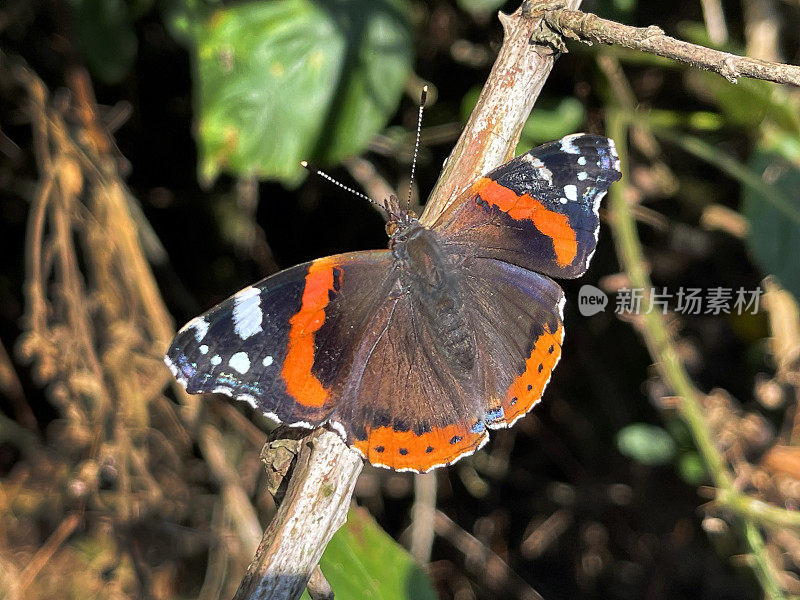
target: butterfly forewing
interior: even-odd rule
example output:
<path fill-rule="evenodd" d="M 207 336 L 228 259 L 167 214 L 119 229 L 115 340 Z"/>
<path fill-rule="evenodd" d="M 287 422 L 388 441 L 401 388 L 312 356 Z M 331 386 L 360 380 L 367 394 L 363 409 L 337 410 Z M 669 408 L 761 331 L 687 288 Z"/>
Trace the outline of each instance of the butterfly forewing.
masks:
<path fill-rule="evenodd" d="M 619 163 L 613 142 L 606 137 L 584 134 L 576 134 L 535 148 L 505 164 L 478 180 L 438 218 L 433 227 L 451 244 L 468 246 L 480 256 L 498 259 L 557 278 L 571 278 L 581 276 L 586 270 L 596 247 L 599 228 L 599 204 L 611 184 L 620 178 Z"/>
<path fill-rule="evenodd" d="M 326 421 L 338 399 L 331 392 L 329 384 L 341 366 L 339 359 L 347 344 L 355 341 L 352 336 L 342 335 L 332 348 L 332 329 L 344 334 L 347 322 L 366 321 L 383 299 L 382 286 L 391 275 L 392 262 L 389 251 L 353 252 L 325 258 L 290 268 L 242 290 L 184 326 L 171 344 L 165 360 L 175 376 L 190 393 L 217 392 L 248 402 L 255 408 L 280 422 L 309 426 L 318 425 Z"/>

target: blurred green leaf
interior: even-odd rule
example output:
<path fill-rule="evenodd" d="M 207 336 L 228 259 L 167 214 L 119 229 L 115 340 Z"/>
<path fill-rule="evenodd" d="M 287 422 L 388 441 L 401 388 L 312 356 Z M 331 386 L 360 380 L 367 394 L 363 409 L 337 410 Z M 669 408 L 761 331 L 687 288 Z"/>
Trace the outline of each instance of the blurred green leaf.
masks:
<path fill-rule="evenodd" d="M 505 0 L 457 0 L 458 6 L 463 10 L 471 14 L 478 14 L 483 15 L 490 14 L 498 10 L 505 2 Z"/>
<path fill-rule="evenodd" d="M 598 0 L 597 5 L 597 9 L 592 11 L 603 16 L 605 18 L 616 21 L 626 22 L 630 22 L 630 15 L 636 8 L 637 4 L 637 0 Z"/>
<path fill-rule="evenodd" d="M 406 17 L 406 5 L 397 0 L 278 0 L 270 2 L 254 2 L 217 9 L 207 20 L 196 40 L 197 70 L 198 137 L 201 177 L 209 183 L 223 170 L 238 175 L 253 175 L 293 183 L 301 176 L 300 159 L 331 164 L 363 150 L 396 110 L 412 61 L 411 35 Z"/>
<path fill-rule="evenodd" d="M 668 463 L 672 460 L 675 453 L 675 443 L 667 431 L 659 427 L 642 423 L 635 423 L 625 427 L 618 432 L 616 441 L 619 452 L 643 464 L 650 465 L 660 465 Z"/>
<path fill-rule="evenodd" d="M 104 82 L 110 84 L 117 83 L 127 75 L 133 63 L 137 49 L 137 40 L 128 6 L 124 0 L 69 0 L 76 37 L 83 57 L 92 74 Z"/>
<path fill-rule="evenodd" d="M 703 484 L 708 481 L 708 475 L 702 459 L 697 452 L 685 452 L 678 458 L 677 465 L 678 473 L 683 480 L 690 485 L 695 487 Z"/>
<path fill-rule="evenodd" d="M 751 253 L 764 272 L 776 275 L 786 289 L 793 293 L 796 298 L 800 299 L 800 268 L 798 268 L 798 256 L 800 256 L 800 223 L 796 220 L 789 219 L 770 202 L 770 197 L 778 194 L 786 198 L 791 204 L 794 210 L 800 213 L 800 169 L 777 149 L 788 147 L 788 143 L 768 148 L 763 145 L 757 148 L 747 165 L 769 185 L 766 190 L 747 187 L 743 193 L 742 212 L 751 224 L 747 242 Z"/>
<path fill-rule="evenodd" d="M 731 177 L 739 181 L 746 189 L 757 193 L 765 203 L 770 205 L 797 226 L 800 226 L 800 210 L 789 194 L 783 193 L 782 189 L 770 185 L 764 181 L 760 174 L 737 159 L 723 152 L 720 152 L 718 148 L 699 137 L 684 133 L 671 131 L 670 129 L 658 127 L 648 121 L 645 115 L 635 115 L 631 113 L 629 117 L 633 121 L 640 121 L 649 125 L 657 135 L 675 144 L 685 151 L 715 166 Z"/>
<path fill-rule="evenodd" d="M 346 524 L 338 530 L 327 547 L 320 562 L 321 570 L 330 584 L 337 600 L 436 600 L 437 596 L 432 587 L 428 577 L 405 550 L 380 528 L 366 510 L 357 508 L 349 512 Z M 306 591 L 302 599 L 309 599 Z"/>
<path fill-rule="evenodd" d="M 579 131 L 585 121 L 586 114 L 582 103 L 574 97 L 567 96 L 555 100 L 547 98 L 541 99 L 531 113 L 522 129 L 520 140 L 516 149 L 516 155 L 525 152 L 532 147 L 564 136 Z M 468 91 L 462 100 L 461 107 L 462 120 L 466 121 L 477 103 L 481 88 L 475 87 Z"/>
<path fill-rule="evenodd" d="M 646 112 L 648 122 L 654 126 L 664 128 L 674 128 L 683 127 L 698 131 L 716 131 L 725 126 L 726 122 L 724 117 L 720 114 L 708 111 L 681 112 L 668 110 L 650 110 Z"/>
<path fill-rule="evenodd" d="M 566 96 L 553 103 L 546 100 L 538 103 L 537 107 L 533 109 L 522 130 L 520 141 L 517 148 L 517 153 L 524 152 L 541 143 L 560 138 L 566 135 L 579 131 L 585 121 L 586 116 L 583 104 L 577 98 Z"/>
<path fill-rule="evenodd" d="M 692 71 L 690 75 L 691 87 L 702 96 L 708 96 L 711 101 L 718 106 L 727 118 L 728 124 L 751 129 L 757 129 L 765 119 L 772 122 L 783 130 L 796 133 L 800 132 L 800 122 L 794 102 L 780 93 L 776 93 L 776 85 L 768 82 L 744 78 L 740 78 L 737 84 L 733 84 L 716 74 L 705 71 Z"/>
<path fill-rule="evenodd" d="M 159 0 L 159 6 L 162 15 L 162 19 L 171 35 L 178 41 L 188 47 L 194 47 L 194 41 L 202 34 L 206 22 L 213 10 L 221 4 L 222 0 Z"/>

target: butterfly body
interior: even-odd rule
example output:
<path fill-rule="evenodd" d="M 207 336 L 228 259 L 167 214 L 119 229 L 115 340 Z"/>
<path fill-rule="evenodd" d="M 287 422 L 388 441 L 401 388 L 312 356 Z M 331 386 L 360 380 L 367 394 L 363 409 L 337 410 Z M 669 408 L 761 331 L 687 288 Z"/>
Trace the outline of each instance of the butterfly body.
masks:
<path fill-rule="evenodd" d="M 468 322 L 463 295 L 461 274 L 466 267 L 464 258 L 448 251 L 433 232 L 414 219 L 412 224 L 393 235 L 390 245 L 397 269 L 399 289 L 417 304 L 420 315 L 432 330 L 433 338 L 439 343 L 441 350 L 450 360 L 457 375 L 461 377 L 470 377 L 475 363 L 475 339 Z"/>
<path fill-rule="evenodd" d="M 189 392 L 220 392 L 245 401 L 272 418 L 291 425 L 313 427 L 328 423 L 355 450 L 374 464 L 400 470 L 423 471 L 451 463 L 481 447 L 488 439 L 488 429 L 510 426 L 538 402 L 562 353 L 564 294 L 551 277 L 577 277 L 587 269 L 597 241 L 599 201 L 620 175 L 613 143 L 604 137 L 577 134 L 532 150 L 478 180 L 427 229 L 393 197 L 383 203 L 389 218 L 389 249 L 330 256 L 288 269 L 246 288 L 183 327 L 171 345 L 165 361 Z"/>

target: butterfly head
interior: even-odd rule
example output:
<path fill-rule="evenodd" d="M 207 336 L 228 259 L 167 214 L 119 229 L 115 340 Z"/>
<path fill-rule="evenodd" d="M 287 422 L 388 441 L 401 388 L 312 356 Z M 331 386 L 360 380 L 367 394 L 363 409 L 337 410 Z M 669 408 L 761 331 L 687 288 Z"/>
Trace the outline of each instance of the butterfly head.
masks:
<path fill-rule="evenodd" d="M 394 241 L 397 237 L 403 237 L 409 230 L 420 227 L 416 213 L 410 210 L 401 207 L 398 199 L 396 195 L 391 195 L 382 202 L 381 206 L 387 214 L 388 220 L 385 227 L 387 235 Z"/>

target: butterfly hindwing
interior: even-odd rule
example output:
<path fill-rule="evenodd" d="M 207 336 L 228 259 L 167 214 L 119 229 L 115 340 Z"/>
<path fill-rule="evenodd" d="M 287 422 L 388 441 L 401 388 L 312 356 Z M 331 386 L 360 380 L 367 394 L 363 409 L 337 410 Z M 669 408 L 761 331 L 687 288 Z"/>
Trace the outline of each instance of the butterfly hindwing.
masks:
<path fill-rule="evenodd" d="M 512 160 L 479 179 L 439 217 L 433 227 L 446 238 L 448 244 L 469 246 L 482 256 L 501 260 L 557 278 L 573 278 L 582 275 L 586 270 L 596 247 L 599 224 L 599 204 L 611 184 L 620 178 L 619 163 L 613 141 L 605 137 L 586 134 L 575 134 L 538 147 Z"/>
<path fill-rule="evenodd" d="M 190 393 L 217 392 L 248 402 L 255 408 L 278 421 L 290 424 L 316 426 L 326 421 L 337 400 L 327 384 L 339 367 L 339 351 L 331 350 L 330 331 L 338 327 L 340 319 L 360 319 L 359 307 L 368 313 L 375 309 L 369 303 L 379 301 L 381 283 L 391 271 L 392 262 L 388 250 L 350 253 L 323 258 L 285 270 L 244 289 L 188 323 L 181 329 L 171 344 L 165 360 L 175 376 Z M 342 340 L 335 340 L 338 347 L 343 345 Z"/>
<path fill-rule="evenodd" d="M 451 257 L 454 262 L 462 261 L 462 276 L 451 281 L 453 297 L 463 298 L 463 320 L 447 332 L 440 324 L 449 318 L 446 310 L 431 316 L 413 285 L 389 295 L 374 316 L 372 325 L 359 332 L 359 343 L 352 354 L 343 355 L 340 360 L 348 365 L 332 385 L 341 401 L 331 416 L 331 423 L 345 433 L 348 443 L 374 464 L 400 470 L 425 471 L 450 463 L 477 450 L 488 440 L 488 429 L 509 426 L 538 402 L 561 355 L 563 294 L 560 287 L 547 277 L 497 260 Z M 446 338 L 464 340 L 473 353 L 461 359 Z"/>
<path fill-rule="evenodd" d="M 476 335 L 481 341 L 478 347 L 478 359 L 483 375 L 484 420 L 488 428 L 510 427 L 515 421 L 529 412 L 540 399 L 561 356 L 561 347 L 564 338 L 563 313 L 565 298 L 561 287 L 548 277 L 499 260 L 478 258 L 466 271 L 466 285 L 473 303 L 470 307 Z"/>
<path fill-rule="evenodd" d="M 331 424 L 345 435 L 348 443 L 373 464 L 399 470 L 422 472 L 445 465 L 473 452 L 488 440 L 478 383 L 479 371 L 470 365 L 455 366 L 453 358 L 443 347 L 436 325 L 425 311 L 414 293 L 400 291 L 390 295 L 374 315 L 373 324 L 360 333 L 358 346 L 352 355 L 342 357 L 343 362 L 350 363 L 334 386 L 339 391 L 341 399 L 331 418 Z"/>

